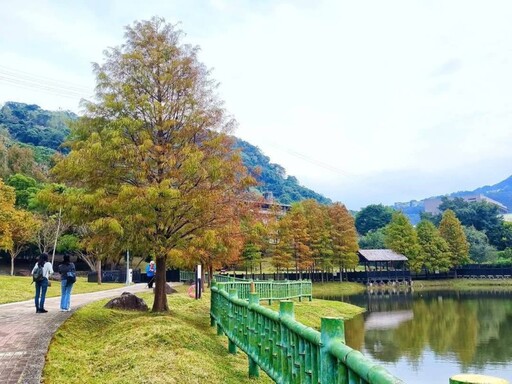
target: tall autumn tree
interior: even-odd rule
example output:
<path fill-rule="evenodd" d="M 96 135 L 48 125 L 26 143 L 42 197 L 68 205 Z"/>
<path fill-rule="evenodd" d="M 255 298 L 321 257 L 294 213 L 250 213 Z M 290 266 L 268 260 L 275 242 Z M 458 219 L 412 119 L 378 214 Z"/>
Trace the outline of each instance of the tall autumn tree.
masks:
<path fill-rule="evenodd" d="M 165 274 L 169 259 L 187 247 L 193 239 L 210 229 L 221 227 L 236 210 L 218 208 L 235 205 L 239 195 L 252 181 L 246 174 L 239 153 L 233 153 L 231 140 L 227 134 L 234 124 L 227 116 L 215 92 L 216 83 L 211 80 L 207 68 L 197 60 L 198 48 L 181 43 L 183 33 L 159 17 L 148 21 L 137 22 L 126 28 L 124 45 L 106 50 L 104 63 L 93 65 L 97 80 L 96 101 L 85 103 L 86 113 L 72 128 L 68 144 L 71 150 L 70 154 L 54 167 L 55 174 L 62 180 L 80 187 L 85 199 L 89 196 L 94 203 L 84 212 L 83 219 L 93 221 L 105 217 L 119 222 L 127 239 L 136 238 L 126 233 L 126 223 L 137 232 L 138 246 L 143 245 L 148 253 L 156 256 L 157 272 L 153 312 L 169 311 L 165 289 Z"/>
<path fill-rule="evenodd" d="M 419 253 L 419 247 L 417 234 L 407 217 L 401 212 L 394 212 L 391 221 L 385 229 L 385 243 L 386 247 L 396 252 L 406 256 L 409 260 L 409 264 L 414 267 L 416 264 L 416 259 Z"/>
<path fill-rule="evenodd" d="M 2 178 L 0 178 L 0 250 L 8 251 L 13 248 L 12 231 L 12 218 L 15 210 L 14 206 L 16 197 L 15 193 L 15 189 L 9 186 L 4 184 Z"/>
<path fill-rule="evenodd" d="M 40 223 L 31 212 L 15 208 L 14 206 L 16 197 L 14 187 L 6 186 L 0 178 L 0 248 L 8 252 L 11 259 L 11 275 L 14 275 L 14 261 L 19 254 L 23 251 L 30 242 L 34 241 Z"/>
<path fill-rule="evenodd" d="M 357 233 L 354 223 L 354 219 L 344 205 L 337 203 L 328 207 L 327 210 L 330 221 L 331 236 L 334 260 L 339 264 L 340 272 L 340 282 L 342 279 L 342 270 L 345 268 L 355 268 L 358 264 L 359 260 L 357 254 L 358 248 Z"/>
<path fill-rule="evenodd" d="M 460 222 L 453 211 L 448 208 L 443 214 L 439 227 L 440 234 L 444 239 L 447 242 L 450 253 L 451 265 L 456 266 L 467 264 L 469 261 L 469 246 L 462 226 Z"/>
<path fill-rule="evenodd" d="M 327 212 L 327 207 L 318 203 L 317 200 L 309 199 L 303 201 L 300 203 L 307 221 L 307 232 L 309 236 L 308 246 L 311 250 L 311 256 L 312 260 L 309 264 L 313 266 L 315 270 L 319 270 L 322 271 L 321 277 L 323 281 L 323 272 L 331 270 L 333 266 L 333 251 L 329 218 Z"/>
<path fill-rule="evenodd" d="M 308 230 L 308 221 L 305 215 L 304 208 L 301 202 L 293 205 L 291 209 L 280 221 L 280 226 L 284 234 L 284 241 L 280 244 L 283 250 L 286 250 L 291 256 L 294 262 L 296 273 L 301 273 L 303 270 L 312 266 L 312 250 L 309 245 L 308 245 L 311 239 Z"/>

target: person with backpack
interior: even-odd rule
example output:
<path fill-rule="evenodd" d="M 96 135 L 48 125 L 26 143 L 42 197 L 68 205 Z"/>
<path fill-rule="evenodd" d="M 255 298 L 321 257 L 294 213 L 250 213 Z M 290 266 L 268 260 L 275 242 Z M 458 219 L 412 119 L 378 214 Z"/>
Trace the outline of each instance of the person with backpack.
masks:
<path fill-rule="evenodd" d="M 61 276 L 61 297 L 60 308 L 61 312 L 70 311 L 70 299 L 72 288 L 76 280 L 76 271 L 74 263 L 70 262 L 70 258 L 68 254 L 63 257 L 63 263 L 59 265 L 59 272 Z"/>
<path fill-rule="evenodd" d="M 39 258 L 31 273 L 33 277 L 33 282 L 35 282 L 35 299 L 36 313 L 46 313 L 48 312 L 44 307 L 46 293 L 49 285 L 49 280 L 50 276 L 54 273 L 52 265 L 48 260 L 48 253 L 42 253 Z"/>

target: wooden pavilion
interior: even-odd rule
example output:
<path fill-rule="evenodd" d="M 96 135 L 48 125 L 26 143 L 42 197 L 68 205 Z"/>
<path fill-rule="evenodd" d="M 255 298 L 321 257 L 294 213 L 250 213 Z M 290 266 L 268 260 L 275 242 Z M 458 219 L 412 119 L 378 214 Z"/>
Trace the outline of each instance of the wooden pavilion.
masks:
<path fill-rule="evenodd" d="M 405 264 L 408 260 L 406 256 L 395 252 L 389 249 L 369 249 L 365 250 L 361 249 L 358 252 L 359 260 L 361 264 L 364 264 L 365 270 L 372 270 L 373 265 L 373 270 L 377 270 L 404 269 Z"/>

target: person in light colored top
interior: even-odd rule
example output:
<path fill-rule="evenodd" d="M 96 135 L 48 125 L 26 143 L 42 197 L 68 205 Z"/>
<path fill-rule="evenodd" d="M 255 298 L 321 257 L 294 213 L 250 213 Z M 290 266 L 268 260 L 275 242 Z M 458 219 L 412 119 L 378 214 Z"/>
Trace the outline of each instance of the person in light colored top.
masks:
<path fill-rule="evenodd" d="M 43 269 L 43 278 L 39 281 L 35 281 L 35 299 L 36 313 L 44 313 L 48 312 L 44 307 L 46 293 L 49 285 L 49 280 L 50 276 L 54 273 L 52 265 L 48 260 L 48 254 L 43 252 L 40 256 L 38 261 L 34 267 L 31 274 L 33 275 L 39 267 Z"/>
<path fill-rule="evenodd" d="M 152 259 L 148 265 L 147 264 L 146 271 L 148 282 L 148 288 L 152 288 L 155 280 L 156 274 L 156 266 L 153 260 Z"/>

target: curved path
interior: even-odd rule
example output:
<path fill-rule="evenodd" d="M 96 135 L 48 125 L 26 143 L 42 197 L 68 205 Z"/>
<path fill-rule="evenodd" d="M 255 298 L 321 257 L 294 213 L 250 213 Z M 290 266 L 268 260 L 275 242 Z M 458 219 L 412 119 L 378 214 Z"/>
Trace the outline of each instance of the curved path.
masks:
<path fill-rule="evenodd" d="M 46 299 L 45 306 L 49 313 L 35 314 L 34 300 L 0 305 L 0 384 L 31 384 L 40 383 L 46 355 L 49 345 L 54 333 L 59 327 L 77 308 L 94 301 L 117 296 L 124 292 L 134 293 L 144 291 L 148 291 L 147 284 L 143 283 L 115 289 L 84 294 L 72 294 L 71 300 L 72 308 L 71 312 L 59 312 L 60 296 Z"/>

